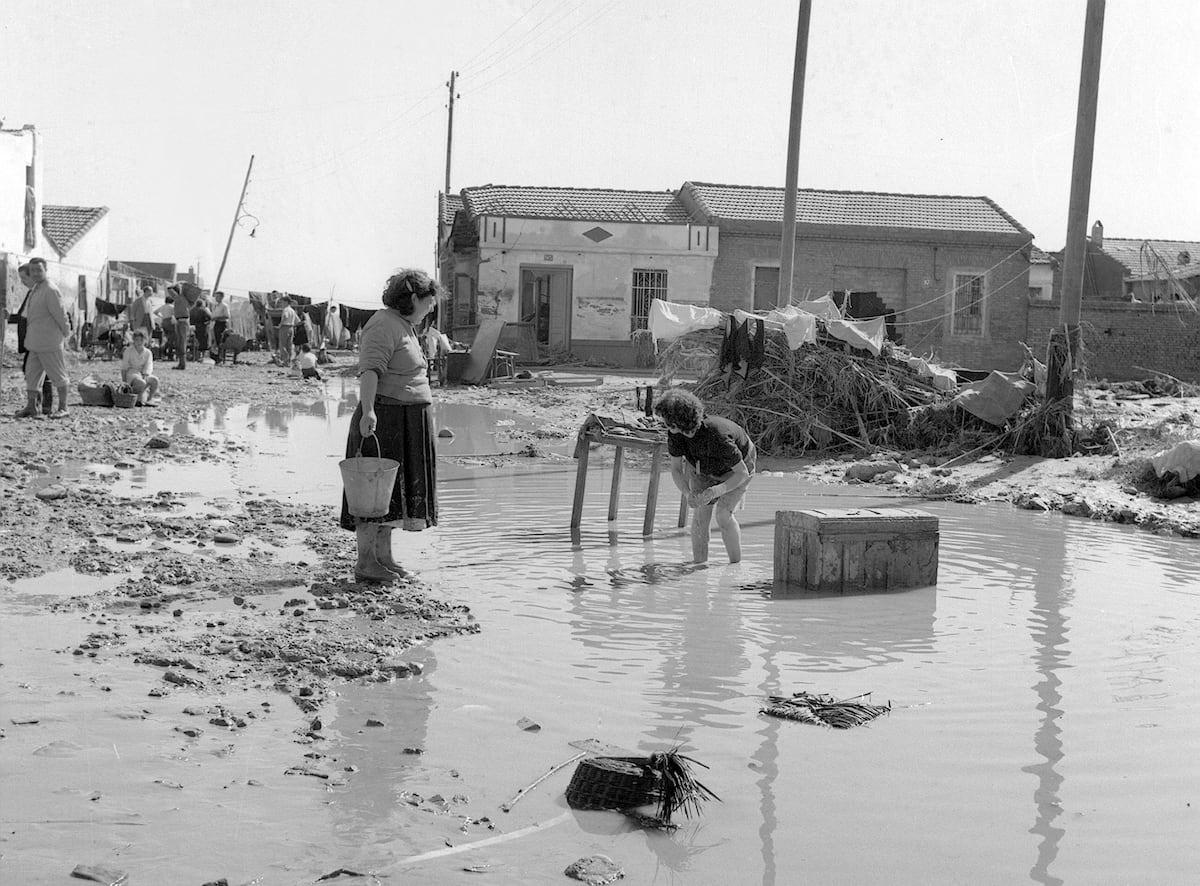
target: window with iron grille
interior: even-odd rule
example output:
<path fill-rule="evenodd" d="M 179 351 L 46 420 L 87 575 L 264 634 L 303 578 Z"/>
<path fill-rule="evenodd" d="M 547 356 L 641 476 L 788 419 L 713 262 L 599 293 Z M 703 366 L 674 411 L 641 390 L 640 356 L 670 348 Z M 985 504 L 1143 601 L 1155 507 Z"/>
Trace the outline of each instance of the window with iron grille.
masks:
<path fill-rule="evenodd" d="M 648 328 L 648 320 L 651 302 L 655 298 L 667 299 L 667 270 L 634 269 L 632 280 L 631 331 L 635 331 Z"/>
<path fill-rule="evenodd" d="M 983 275 L 970 273 L 955 273 L 954 278 L 954 287 L 952 295 L 953 326 L 951 331 L 956 335 L 982 336 L 984 332 L 984 305 L 985 291 Z"/>

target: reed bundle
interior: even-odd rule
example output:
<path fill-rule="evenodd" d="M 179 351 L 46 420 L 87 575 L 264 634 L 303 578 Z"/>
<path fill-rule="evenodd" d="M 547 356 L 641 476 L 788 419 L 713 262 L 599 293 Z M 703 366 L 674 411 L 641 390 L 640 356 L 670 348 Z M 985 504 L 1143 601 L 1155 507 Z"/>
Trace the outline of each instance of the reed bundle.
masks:
<path fill-rule="evenodd" d="M 648 767 L 658 773 L 660 779 L 657 818 L 669 827 L 673 814 L 677 811 L 682 811 L 687 819 L 699 815 L 701 803 L 711 799 L 720 799 L 717 795 L 695 778 L 691 771 L 691 763 L 707 769 L 705 765 L 679 752 L 679 747 L 663 752 L 656 752 L 650 755 Z"/>
<path fill-rule="evenodd" d="M 891 703 L 876 705 L 860 699 L 869 699 L 870 693 L 840 700 L 826 694 L 819 694 L 800 691 L 789 697 L 769 696 L 770 705 L 760 712 L 766 715 L 833 728 L 845 729 L 866 724 L 891 710 Z"/>

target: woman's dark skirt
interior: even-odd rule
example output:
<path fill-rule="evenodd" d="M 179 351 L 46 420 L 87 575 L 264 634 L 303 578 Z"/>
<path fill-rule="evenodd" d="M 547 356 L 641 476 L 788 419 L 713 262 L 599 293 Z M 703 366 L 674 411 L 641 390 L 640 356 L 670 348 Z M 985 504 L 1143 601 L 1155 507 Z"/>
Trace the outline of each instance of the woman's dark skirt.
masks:
<path fill-rule="evenodd" d="M 388 514 L 382 517 L 362 518 L 351 515 L 343 492 L 340 527 L 352 531 L 361 523 L 397 523 L 405 530 L 418 531 L 437 524 L 436 483 L 436 453 L 429 411 L 426 405 L 389 405 L 376 401 L 375 410 L 378 421 L 375 436 L 366 438 L 365 445 L 360 431 L 361 403 L 356 409 L 351 420 L 346 449 L 346 458 L 357 457 L 361 443 L 363 455 L 390 458 L 399 462 L 400 466 Z M 376 439 L 382 452 L 374 451 Z"/>

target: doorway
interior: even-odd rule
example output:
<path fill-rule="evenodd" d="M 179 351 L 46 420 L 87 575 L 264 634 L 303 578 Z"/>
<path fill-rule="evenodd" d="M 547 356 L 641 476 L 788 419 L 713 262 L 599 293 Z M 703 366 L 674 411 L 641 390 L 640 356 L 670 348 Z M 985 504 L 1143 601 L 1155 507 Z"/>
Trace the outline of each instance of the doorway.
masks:
<path fill-rule="evenodd" d="M 520 322 L 533 325 L 538 346 L 562 351 L 569 350 L 570 336 L 570 325 L 569 320 L 572 270 L 568 268 L 551 268 L 523 267 L 521 273 Z"/>

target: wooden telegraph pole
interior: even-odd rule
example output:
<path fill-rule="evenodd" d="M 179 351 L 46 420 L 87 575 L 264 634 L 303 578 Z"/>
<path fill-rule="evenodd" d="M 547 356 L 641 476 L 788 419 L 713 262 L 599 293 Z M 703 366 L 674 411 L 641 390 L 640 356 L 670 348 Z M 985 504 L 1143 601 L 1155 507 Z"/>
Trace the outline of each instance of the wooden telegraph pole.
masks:
<path fill-rule="evenodd" d="M 790 304 L 792 296 L 796 224 L 798 177 L 798 162 L 809 27 L 811 11 L 811 0 L 800 1 L 795 55 L 784 195 L 783 226 L 780 253 L 780 276 L 777 303 L 780 307 Z"/>
<path fill-rule="evenodd" d="M 254 154 L 250 159 L 243 186 L 231 226 L 227 242 L 212 290 L 213 295 L 218 291 L 235 230 L 240 217 L 247 188 L 254 160 Z"/>
<path fill-rule="evenodd" d="M 445 175 L 444 194 L 450 195 L 451 170 L 452 140 L 454 105 L 456 97 L 455 87 L 458 71 L 452 71 L 447 85 L 449 92 L 448 117 Z"/>
<path fill-rule="evenodd" d="M 1073 427 L 1073 371 L 1079 358 L 1081 341 L 1080 324 L 1082 292 L 1087 250 L 1087 227 L 1094 146 L 1105 0 L 1088 0 L 1086 11 L 1066 240 L 1064 254 L 1060 319 L 1060 326 L 1051 331 L 1047 357 L 1047 400 L 1050 404 L 1061 401 L 1066 431 Z"/>

